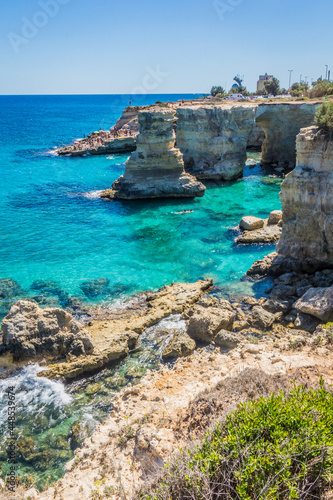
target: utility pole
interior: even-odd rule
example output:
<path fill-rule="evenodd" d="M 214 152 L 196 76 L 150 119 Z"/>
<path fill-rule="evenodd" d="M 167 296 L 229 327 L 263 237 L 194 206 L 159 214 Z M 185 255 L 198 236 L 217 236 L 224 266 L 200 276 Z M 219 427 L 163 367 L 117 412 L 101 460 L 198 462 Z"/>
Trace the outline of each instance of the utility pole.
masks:
<path fill-rule="evenodd" d="M 288 70 L 290 74 L 289 77 L 289 90 L 291 87 L 291 78 L 293 70 Z"/>
<path fill-rule="evenodd" d="M 327 81 L 328 77 L 328 65 L 324 65 L 326 66 L 326 74 L 325 78 Z"/>

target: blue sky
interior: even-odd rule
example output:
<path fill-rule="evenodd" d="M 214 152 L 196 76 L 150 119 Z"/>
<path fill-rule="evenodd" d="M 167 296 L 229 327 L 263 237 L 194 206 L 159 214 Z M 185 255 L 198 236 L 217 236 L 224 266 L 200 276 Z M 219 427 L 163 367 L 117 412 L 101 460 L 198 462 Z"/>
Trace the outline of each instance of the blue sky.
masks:
<path fill-rule="evenodd" d="M 301 74 L 309 80 L 325 74 L 325 64 L 330 65 L 333 74 L 332 0 L 163 0 L 128 0 L 124 1 L 104 0 L 11 0 L 2 3 L 0 22 L 0 55 L 1 67 L 0 94 L 127 93 L 145 93 L 209 92 L 211 86 L 221 84 L 229 89 L 236 74 L 244 75 L 244 82 L 250 91 L 255 90 L 258 75 L 266 72 L 278 76 L 282 86 L 288 86 L 289 78 L 288 70 L 293 69 L 293 81 L 299 80 Z"/>

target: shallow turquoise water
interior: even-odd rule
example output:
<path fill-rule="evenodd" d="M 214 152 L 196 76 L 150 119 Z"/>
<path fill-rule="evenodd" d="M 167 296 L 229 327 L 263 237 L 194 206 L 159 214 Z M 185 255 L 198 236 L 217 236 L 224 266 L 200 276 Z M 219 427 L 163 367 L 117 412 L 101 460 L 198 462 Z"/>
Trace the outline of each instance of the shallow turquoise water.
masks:
<path fill-rule="evenodd" d="M 127 155 L 79 158 L 59 158 L 47 153 L 52 148 L 68 142 L 100 127 L 111 127 L 128 101 L 126 97 L 108 96 L 44 96 L 2 97 L 0 112 L 3 131 L 0 135 L 0 278 L 10 278 L 18 282 L 22 289 L 21 295 L 37 295 L 31 286 L 35 280 L 54 280 L 65 294 L 91 300 L 82 293 L 80 285 L 87 280 L 106 278 L 110 280 L 110 285 L 105 293 L 95 297 L 94 300 L 108 300 L 148 289 L 156 289 L 168 283 L 180 281 L 192 281 L 209 276 L 220 286 L 238 289 L 239 280 L 254 261 L 271 251 L 272 247 L 236 247 L 232 229 L 246 213 L 266 217 L 271 210 L 280 207 L 279 197 L 280 180 L 266 177 L 259 169 L 246 170 L 244 180 L 223 184 L 210 184 L 204 197 L 191 201 L 180 200 L 129 202 L 107 202 L 99 200 L 94 192 L 109 187 L 123 172 Z M 175 98 L 170 96 L 148 96 L 146 103 Z M 7 312 L 10 301 L 2 301 L 2 315 Z M 194 209 L 192 214 L 178 214 L 185 209 Z M 248 291 L 250 284 L 242 284 Z"/>

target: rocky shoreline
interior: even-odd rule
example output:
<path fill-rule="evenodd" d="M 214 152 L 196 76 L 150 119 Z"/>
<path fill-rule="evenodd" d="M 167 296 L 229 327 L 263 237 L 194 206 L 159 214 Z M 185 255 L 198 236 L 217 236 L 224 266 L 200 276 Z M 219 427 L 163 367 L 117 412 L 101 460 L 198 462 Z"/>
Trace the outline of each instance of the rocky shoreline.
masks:
<path fill-rule="evenodd" d="M 312 336 L 300 334 L 292 330 L 278 329 L 251 342 L 246 339 L 228 352 L 224 352 L 217 346 L 208 351 L 200 348 L 194 355 L 179 359 L 171 369 L 166 366 L 155 372 L 148 373 L 138 385 L 123 389 L 114 403 L 114 409 L 107 421 L 98 427 L 94 435 L 86 440 L 82 448 L 76 450 L 75 458 L 67 464 L 65 476 L 41 494 L 33 488 L 28 490 L 21 489 L 17 490 L 17 499 L 36 498 L 46 500 L 89 500 L 97 494 L 118 498 L 125 494 L 127 498 L 134 498 L 147 477 L 169 459 L 178 448 L 188 446 L 193 439 L 198 439 L 217 418 L 233 410 L 239 402 L 261 395 L 269 395 L 270 390 L 288 389 L 293 381 L 316 387 L 321 374 L 329 385 L 333 380 L 333 374 L 330 360 L 332 353 L 331 335 L 333 330 L 320 330 Z M 7 500 L 8 494 L 3 491 L 3 498 Z"/>

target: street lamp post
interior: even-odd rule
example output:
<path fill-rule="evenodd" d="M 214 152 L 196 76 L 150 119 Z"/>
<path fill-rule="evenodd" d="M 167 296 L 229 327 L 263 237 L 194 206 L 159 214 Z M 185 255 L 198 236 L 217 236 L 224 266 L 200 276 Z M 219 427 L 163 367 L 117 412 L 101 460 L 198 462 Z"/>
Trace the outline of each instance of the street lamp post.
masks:
<path fill-rule="evenodd" d="M 288 70 L 290 74 L 289 77 L 289 90 L 291 86 L 291 77 L 293 70 Z"/>

